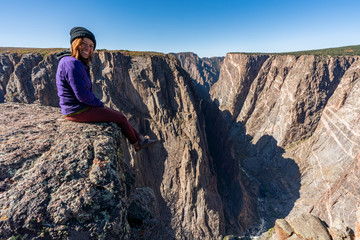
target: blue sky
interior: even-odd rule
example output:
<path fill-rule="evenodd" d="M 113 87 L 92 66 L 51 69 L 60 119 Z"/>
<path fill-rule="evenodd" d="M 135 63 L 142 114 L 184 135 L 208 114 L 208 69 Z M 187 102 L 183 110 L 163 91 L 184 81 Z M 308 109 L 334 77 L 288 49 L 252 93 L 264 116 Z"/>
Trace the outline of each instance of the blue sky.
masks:
<path fill-rule="evenodd" d="M 173 52 L 193 52 L 202 57 L 225 56 L 227 52 L 281 52 L 307 50 L 360 44 L 360 0 L 304 0 L 300 1 L 288 0 L 260 0 L 256 1 L 248 0 L 224 0 L 220 1 L 210 0 L 151 0 L 115 0 L 111 1 L 105 0 L 100 1 L 90 0 L 86 1 L 66 0 L 59 1 L 47 0 L 0 0 L 1 12 L 0 39 L 0 47 L 40 47 L 47 48 L 58 47 L 69 48 L 69 30 L 75 26 L 83 26 L 95 33 L 98 49 L 144 51 L 153 51 L 166 53 Z"/>

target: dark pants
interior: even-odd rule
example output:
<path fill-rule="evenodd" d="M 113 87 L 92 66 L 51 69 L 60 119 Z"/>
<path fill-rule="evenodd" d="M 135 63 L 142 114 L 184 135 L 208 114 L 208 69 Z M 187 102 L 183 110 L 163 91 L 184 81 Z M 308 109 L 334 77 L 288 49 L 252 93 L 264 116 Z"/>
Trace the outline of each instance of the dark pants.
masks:
<path fill-rule="evenodd" d="M 85 122 L 89 123 L 102 122 L 113 122 L 117 124 L 121 128 L 122 132 L 132 145 L 137 142 L 140 135 L 130 124 L 126 118 L 122 113 L 112 109 L 105 107 L 91 107 L 87 110 L 79 114 L 72 116 L 67 116 L 66 119 L 71 121 L 78 122 Z"/>

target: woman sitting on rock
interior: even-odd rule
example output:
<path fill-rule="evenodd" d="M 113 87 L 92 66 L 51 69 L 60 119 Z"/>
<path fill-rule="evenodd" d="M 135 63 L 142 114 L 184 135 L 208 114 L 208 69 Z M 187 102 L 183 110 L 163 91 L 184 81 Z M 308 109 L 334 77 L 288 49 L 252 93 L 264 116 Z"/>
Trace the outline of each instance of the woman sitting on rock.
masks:
<path fill-rule="evenodd" d="M 122 113 L 106 107 L 100 100 L 96 98 L 92 91 L 92 85 L 90 77 L 89 66 L 96 46 L 96 42 L 94 34 L 85 28 L 81 27 L 74 27 L 70 32 L 70 40 L 71 46 L 70 51 L 58 53 L 59 62 L 56 75 L 56 81 L 62 114 L 65 115 L 66 119 L 71 121 L 92 123 L 97 122 L 114 122 L 120 127 L 123 133 L 130 143 L 134 145 L 135 151 L 139 151 L 143 148 L 156 144 L 157 140 L 152 140 L 139 134 L 130 124 L 126 118 Z"/>

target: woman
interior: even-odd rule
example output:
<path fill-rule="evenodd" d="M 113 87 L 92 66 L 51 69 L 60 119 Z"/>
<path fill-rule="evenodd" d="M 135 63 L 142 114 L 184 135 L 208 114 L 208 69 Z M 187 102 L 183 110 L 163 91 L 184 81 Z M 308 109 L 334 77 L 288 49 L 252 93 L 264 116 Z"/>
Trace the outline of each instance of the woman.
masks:
<path fill-rule="evenodd" d="M 96 42 L 94 34 L 85 28 L 81 27 L 74 27 L 70 32 L 70 40 L 71 46 L 70 51 L 62 52 L 58 54 L 59 63 L 56 75 L 56 81 L 61 110 L 66 119 L 75 122 L 114 122 L 120 127 L 123 133 L 130 143 L 134 145 L 135 151 L 139 151 L 143 148 L 156 144 L 157 140 L 152 140 L 139 134 L 129 123 L 125 116 L 121 113 L 105 106 L 100 100 L 96 98 L 92 91 L 92 85 L 89 70 L 89 66 L 96 46 Z"/>

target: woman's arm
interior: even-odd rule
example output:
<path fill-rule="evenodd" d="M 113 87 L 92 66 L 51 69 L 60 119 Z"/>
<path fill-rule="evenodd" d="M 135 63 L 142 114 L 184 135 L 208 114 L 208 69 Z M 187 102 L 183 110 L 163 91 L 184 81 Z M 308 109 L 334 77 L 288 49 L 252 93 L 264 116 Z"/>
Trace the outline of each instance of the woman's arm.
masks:
<path fill-rule="evenodd" d="M 81 65 L 82 63 L 78 61 L 75 61 L 70 64 L 70 67 L 68 73 L 68 80 L 70 85 L 73 90 L 76 97 L 81 103 L 94 107 L 104 107 L 104 105 L 99 99 L 95 97 L 91 90 L 91 81 L 85 71 Z M 89 87 L 90 84 L 90 89 Z"/>

